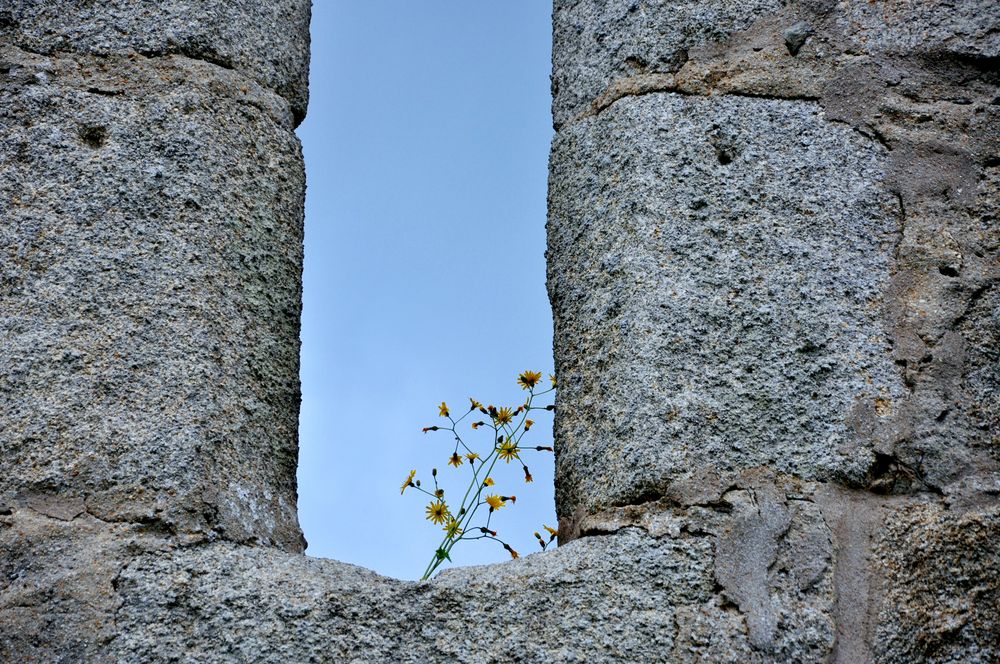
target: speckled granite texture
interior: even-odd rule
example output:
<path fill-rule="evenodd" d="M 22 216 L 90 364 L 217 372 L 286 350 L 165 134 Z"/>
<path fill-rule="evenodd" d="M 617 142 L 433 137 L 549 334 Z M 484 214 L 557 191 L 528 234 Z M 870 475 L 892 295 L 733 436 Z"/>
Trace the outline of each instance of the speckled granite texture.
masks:
<path fill-rule="evenodd" d="M 555 420 L 560 548 L 494 566 L 449 570 L 429 582 L 403 583 L 348 564 L 305 557 L 294 511 L 303 176 L 295 126 L 305 113 L 308 1 L 227 2 L 13 1 L 0 9 L 0 662 L 647 662 L 986 663 L 1000 661 L 1000 289 L 1000 33 L 995 2 L 556 0 L 548 263 L 560 391 Z"/>
<path fill-rule="evenodd" d="M 550 281 L 559 352 L 560 402 L 557 501 L 574 509 L 641 502 L 647 495 L 660 495 L 687 473 L 710 467 L 722 472 L 765 465 L 803 478 L 862 482 L 875 457 L 882 431 L 860 431 L 851 417 L 871 420 L 875 430 L 906 389 L 892 357 L 877 302 L 889 284 L 892 254 L 901 221 L 898 201 L 882 184 L 888 151 L 844 126 L 827 122 L 818 103 L 730 96 L 714 99 L 664 92 L 624 98 L 599 114 L 563 128 L 552 147 L 549 232 Z"/>
<path fill-rule="evenodd" d="M 177 54 L 235 70 L 283 96 L 289 101 L 297 121 L 304 117 L 308 100 L 309 20 L 311 2 L 307 0 L 227 0 L 223 2 L 207 0 L 106 0 L 99 2 L 79 0 L 11 0 L 0 6 L 0 38 L 25 50 L 43 54 L 70 52 L 105 56 L 135 53 L 149 57 Z"/>
<path fill-rule="evenodd" d="M 302 550 L 295 508 L 295 488 L 303 173 L 300 150 L 286 101 L 235 72 L 183 57 L 39 56 L 8 46 L 0 50 L 0 189 L 3 298 L 0 302 L 1 420 L 0 501 L 43 507 L 54 498 L 107 521 L 154 521 L 184 537 L 220 536 Z"/>

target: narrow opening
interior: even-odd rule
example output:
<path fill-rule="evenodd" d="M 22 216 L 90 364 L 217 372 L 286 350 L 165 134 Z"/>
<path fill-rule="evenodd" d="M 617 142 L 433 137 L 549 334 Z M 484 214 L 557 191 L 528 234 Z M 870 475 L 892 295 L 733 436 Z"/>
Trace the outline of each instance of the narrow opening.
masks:
<path fill-rule="evenodd" d="M 411 468 L 429 479 L 432 466 L 449 472 L 450 440 L 420 433 L 422 427 L 441 423 L 437 409 L 442 400 L 461 413 L 470 397 L 500 406 L 524 400 L 515 378 L 526 369 L 551 372 L 551 314 L 545 290 L 545 232 L 547 163 L 551 132 L 549 81 L 551 7 L 536 2 L 443 4 L 398 1 L 381 3 L 318 3 L 314 5 L 310 110 L 300 129 L 308 175 L 302 362 L 303 399 L 300 430 L 299 513 L 311 555 L 334 558 L 400 578 L 418 578 L 441 538 L 441 528 L 425 520 L 426 502 L 415 491 L 400 495 L 400 486 Z M 525 485 L 519 465 L 506 468 L 504 491 L 519 498 L 494 524 L 523 555 L 539 548 L 532 534 L 544 523 L 555 527 L 552 455 L 531 458 L 532 483 Z M 493 542 L 467 542 L 452 551 L 456 566 L 510 560 L 508 553 Z M 551 445 L 550 416 L 530 432 L 538 445 Z"/>

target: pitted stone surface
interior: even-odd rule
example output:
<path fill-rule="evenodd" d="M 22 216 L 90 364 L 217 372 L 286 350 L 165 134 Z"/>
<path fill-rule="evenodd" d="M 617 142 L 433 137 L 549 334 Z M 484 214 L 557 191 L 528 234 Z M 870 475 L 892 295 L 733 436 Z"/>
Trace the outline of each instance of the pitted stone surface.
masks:
<path fill-rule="evenodd" d="M 28 662 L 73 661 L 128 663 L 135 662 L 327 661 L 344 662 L 699 662 L 823 662 L 833 646 L 832 571 L 828 558 L 804 584 L 793 563 L 809 551 L 817 534 L 829 551 L 829 539 L 821 520 L 799 520 L 793 507 L 788 537 L 777 536 L 771 569 L 763 569 L 766 597 L 779 620 L 765 643 L 751 646 L 743 613 L 730 603 L 727 592 L 738 592 L 745 582 L 734 578 L 724 593 L 719 590 L 713 552 L 719 547 L 754 558 L 754 550 L 741 540 L 737 518 L 720 508 L 670 515 L 679 528 L 655 536 L 639 527 L 625 525 L 600 537 L 587 537 L 546 553 L 496 565 L 448 570 L 430 582 L 414 583 L 389 579 L 355 566 L 257 547 L 218 542 L 178 547 L 175 539 L 138 525 L 102 523 L 86 514 L 66 523 L 23 508 L 0 518 L 0 545 L 7 554 L 0 563 L 0 657 Z"/>
<path fill-rule="evenodd" d="M 346 662 L 667 661 L 676 644 L 677 605 L 692 606 L 718 620 L 727 618 L 712 590 L 711 541 L 705 538 L 659 542 L 632 530 L 616 536 L 582 541 L 575 545 L 505 564 L 448 571 L 430 584 L 393 581 L 351 565 L 225 545 L 195 548 L 167 556 L 153 554 L 137 559 L 123 571 L 119 584 L 124 604 L 116 619 L 125 627 L 111 649 L 121 662 L 155 651 L 163 662 L 183 655 L 189 662 L 218 662 L 233 658 L 272 662 L 316 660 Z M 736 631 L 713 638 L 717 648 L 733 651 L 732 662 L 747 652 Z"/>
<path fill-rule="evenodd" d="M 875 661 L 896 664 L 915 662 L 1000 662 L 1000 566 L 1000 509 L 995 505 L 985 510 L 965 513 L 944 511 L 937 505 L 916 505 L 891 513 L 874 537 L 873 564 L 886 575 L 881 587 L 884 595 L 872 641 Z"/>
<path fill-rule="evenodd" d="M 997 657 L 998 558 L 992 544 L 1000 534 L 996 506 L 956 512 L 927 497 L 881 497 L 751 472 L 709 506 L 651 503 L 606 514 L 601 530 L 555 550 L 496 565 L 448 570 L 430 582 L 412 583 L 385 578 L 358 567 L 259 547 L 220 542 L 178 546 L 177 539 L 141 525 L 103 523 L 86 514 L 67 522 L 26 509 L 0 512 L 0 659 L 27 662 L 78 661 L 118 663 L 183 661 L 191 663 L 321 661 L 354 662 L 605 662 L 628 661 L 669 662 L 991 662 Z M 835 632 L 835 624 L 852 626 L 853 633 Z M 770 615 L 767 630 L 756 620 Z"/>
<path fill-rule="evenodd" d="M 98 2 L 82 2 L 78 0 L 13 0 L 0 7 L 0 39 L 29 50 L 48 54 L 67 51 L 100 55 L 121 55 L 130 51 L 149 56 L 179 54 L 238 70 L 288 99 L 298 120 L 304 117 L 308 98 L 309 34 L 310 0 L 228 0 L 221 2 L 210 0 L 109 0 Z"/>
<path fill-rule="evenodd" d="M 934 0 L 842 0 L 838 3 L 839 21 L 856 45 L 868 51 L 901 53 L 909 55 L 920 53 L 950 53 L 964 56 L 994 58 L 1000 56 L 1000 3 L 996 0 L 956 0 L 945 2 Z"/>
<path fill-rule="evenodd" d="M 560 390 L 557 414 L 557 507 L 560 517 L 665 494 L 671 484 L 694 470 L 710 468 L 723 472 L 765 465 L 800 477 L 863 484 L 881 440 L 886 419 L 904 389 L 885 334 L 880 298 L 887 285 L 900 222 L 898 204 L 882 184 L 886 150 L 843 126 L 827 122 L 818 104 L 730 97 L 705 99 L 661 93 L 622 99 L 597 116 L 562 129 L 552 150 L 549 233 L 549 288 L 553 305 Z"/>
<path fill-rule="evenodd" d="M 557 127 L 579 114 L 616 79 L 635 74 L 675 72 L 686 62 L 688 49 L 701 44 L 724 41 L 731 33 L 748 28 L 757 18 L 779 10 L 785 3 L 781 0 L 713 0 L 697 2 L 689 0 L 555 0 L 553 14 L 553 120 Z"/>
<path fill-rule="evenodd" d="M 986 432 L 1000 432 L 1000 393 L 995 389 L 1000 382 L 1000 288 L 995 285 L 981 292 L 963 321 L 962 330 L 966 345 L 969 369 L 965 377 L 965 386 L 968 391 L 970 413 L 977 428 Z M 987 438 L 979 442 L 982 448 L 991 452 L 1000 460 L 1000 440 Z"/>
<path fill-rule="evenodd" d="M 38 56 L 7 46 L 0 56 L 0 285 L 0 502 L 37 506 L 70 518 L 83 509 L 107 521 L 158 522 L 185 537 L 224 537 L 302 550 L 295 508 L 298 404 L 298 342 L 304 177 L 300 149 L 286 101 L 236 72 L 182 57 Z"/>

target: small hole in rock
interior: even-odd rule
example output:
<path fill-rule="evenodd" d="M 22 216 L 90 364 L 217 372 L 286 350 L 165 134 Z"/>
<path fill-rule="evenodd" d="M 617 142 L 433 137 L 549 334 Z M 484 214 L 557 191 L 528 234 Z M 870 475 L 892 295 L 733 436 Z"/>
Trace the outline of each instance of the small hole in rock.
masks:
<path fill-rule="evenodd" d="M 958 277 L 959 273 L 957 269 L 951 266 L 940 266 L 938 269 L 940 274 L 950 277 Z"/>
<path fill-rule="evenodd" d="M 89 125 L 81 128 L 79 134 L 84 143 L 93 148 L 100 148 L 105 144 L 107 137 L 107 131 L 105 127 Z"/>
<path fill-rule="evenodd" d="M 647 61 L 643 58 L 639 56 L 630 56 L 625 59 L 626 65 L 636 71 L 643 72 L 648 65 Z"/>
<path fill-rule="evenodd" d="M 717 153 L 718 162 L 722 165 L 727 165 L 731 163 L 733 159 L 732 155 L 729 151 L 725 150 L 719 150 Z"/>

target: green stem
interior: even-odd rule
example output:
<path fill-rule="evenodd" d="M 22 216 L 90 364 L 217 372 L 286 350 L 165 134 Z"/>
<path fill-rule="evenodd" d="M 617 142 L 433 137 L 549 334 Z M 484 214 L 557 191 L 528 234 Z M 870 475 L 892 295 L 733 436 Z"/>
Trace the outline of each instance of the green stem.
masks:
<path fill-rule="evenodd" d="M 535 395 L 532 389 L 529 394 L 520 422 L 512 428 L 503 424 L 500 429 L 494 425 L 494 449 L 480 465 L 480 471 L 489 461 L 489 466 L 485 474 L 486 479 L 490 476 L 499 458 L 498 433 L 503 430 L 508 441 L 515 435 L 514 443 L 517 447 L 526 431 L 521 430 L 531 409 L 531 404 Z M 458 522 L 460 530 L 464 531 L 482 504 L 480 497 L 485 487 L 479 479 L 479 472 L 473 465 L 473 477 L 459 507 L 459 513 L 465 509 L 465 513 Z M 454 538 L 450 535 L 446 535 L 436 549 L 420 580 L 427 580 L 446 558 L 438 553 L 442 551 L 447 556 L 458 541 L 471 538 L 464 538 L 460 535 Z M 459 443 L 468 450 L 469 449 L 456 431 L 456 425 L 468 415 L 471 410 L 456 421 L 449 417 L 453 425 L 451 429 Z M 466 510 L 466 505 L 474 487 L 477 488 L 470 507 Z M 555 389 L 553 388 L 539 394 L 545 394 Z M 499 539 L 492 537 L 487 537 L 491 539 Z"/>

